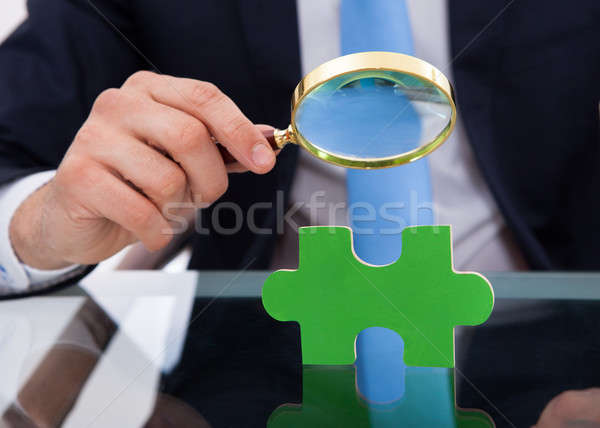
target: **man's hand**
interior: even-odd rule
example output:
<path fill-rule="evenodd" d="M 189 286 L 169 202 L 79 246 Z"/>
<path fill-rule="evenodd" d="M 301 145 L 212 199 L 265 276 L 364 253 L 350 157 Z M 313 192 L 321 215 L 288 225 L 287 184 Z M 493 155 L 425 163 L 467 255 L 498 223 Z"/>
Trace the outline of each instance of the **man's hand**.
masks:
<path fill-rule="evenodd" d="M 600 389 L 595 388 L 579 391 L 568 391 L 561 394 L 554 398 L 546 407 L 542 413 L 538 422 L 534 428 L 600 428 Z"/>
<path fill-rule="evenodd" d="M 258 128 L 248 120 L 231 100 L 210 83 L 155 74 L 150 72 L 137 72 L 119 89 L 109 89 L 98 97 L 88 118 L 79 131 L 58 168 L 55 178 L 28 198 L 15 213 L 10 228 L 11 241 L 18 257 L 32 268 L 57 269 L 74 263 L 91 264 L 104 260 L 129 244 L 140 239 L 149 250 L 157 250 L 165 246 L 172 237 L 171 228 L 164 214 L 170 203 L 189 203 L 196 207 L 205 207 L 220 197 L 228 187 L 228 170 L 240 171 L 241 167 L 260 174 L 270 171 L 275 164 L 275 154 Z M 215 143 L 216 138 L 239 162 L 231 166 L 226 166 Z"/>

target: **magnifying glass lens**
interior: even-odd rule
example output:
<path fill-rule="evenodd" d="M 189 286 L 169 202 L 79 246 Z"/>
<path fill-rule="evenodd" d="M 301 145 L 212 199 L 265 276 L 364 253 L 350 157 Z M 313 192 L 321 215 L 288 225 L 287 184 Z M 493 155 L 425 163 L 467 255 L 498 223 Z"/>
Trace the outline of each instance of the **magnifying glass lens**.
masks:
<path fill-rule="evenodd" d="M 300 102 L 295 113 L 295 122 L 298 133 L 316 149 L 341 158 L 364 160 L 384 159 L 398 156 L 426 145 L 437 138 L 450 124 L 452 115 L 452 105 L 446 94 L 430 82 L 413 75 L 396 71 L 382 70 L 365 70 L 346 73 L 329 80 L 314 88 Z"/>

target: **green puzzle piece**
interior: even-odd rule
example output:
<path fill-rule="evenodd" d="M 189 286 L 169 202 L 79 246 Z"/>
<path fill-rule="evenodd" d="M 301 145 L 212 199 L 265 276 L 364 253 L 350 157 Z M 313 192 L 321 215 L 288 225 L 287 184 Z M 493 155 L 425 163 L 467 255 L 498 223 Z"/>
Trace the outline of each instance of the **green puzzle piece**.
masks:
<path fill-rule="evenodd" d="M 383 327 L 393 330 L 403 338 L 405 345 L 405 363 L 409 366 L 434 367 L 454 367 L 454 325 L 481 325 L 489 316 L 493 306 L 493 291 L 488 281 L 477 273 L 455 273 L 452 264 L 450 226 L 418 226 L 404 229 L 402 233 L 402 255 L 396 262 L 383 266 L 368 265 L 358 260 L 353 251 L 351 229 L 344 227 L 304 227 L 299 230 L 300 257 L 298 270 L 279 270 L 269 276 L 263 286 L 262 299 L 266 311 L 275 319 L 281 321 L 298 321 L 300 325 L 303 364 L 351 364 L 355 361 L 354 342 L 359 332 L 369 327 Z"/>

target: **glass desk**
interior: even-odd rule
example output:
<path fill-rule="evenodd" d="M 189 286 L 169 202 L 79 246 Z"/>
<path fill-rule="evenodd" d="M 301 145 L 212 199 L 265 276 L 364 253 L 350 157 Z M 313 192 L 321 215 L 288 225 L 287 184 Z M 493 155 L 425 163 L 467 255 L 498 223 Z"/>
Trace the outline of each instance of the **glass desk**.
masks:
<path fill-rule="evenodd" d="M 301 366 L 298 324 L 273 321 L 265 312 L 260 301 L 260 289 L 269 272 L 189 272 L 178 274 L 136 271 L 92 274 L 80 284 L 45 296 L 0 302 L 0 427 L 64 426 L 71 427 L 265 427 L 270 416 L 270 426 L 300 426 L 327 427 L 350 426 L 384 427 L 425 426 L 472 427 L 488 425 L 454 406 L 464 409 L 481 409 L 490 415 L 497 427 L 530 427 L 551 398 L 566 390 L 600 386 L 600 274 L 522 273 L 487 274 L 497 296 L 494 311 L 486 325 L 455 329 L 456 370 L 439 369 L 426 372 L 411 368 L 406 371 L 406 395 L 394 403 L 369 403 L 356 392 L 354 366 Z"/>

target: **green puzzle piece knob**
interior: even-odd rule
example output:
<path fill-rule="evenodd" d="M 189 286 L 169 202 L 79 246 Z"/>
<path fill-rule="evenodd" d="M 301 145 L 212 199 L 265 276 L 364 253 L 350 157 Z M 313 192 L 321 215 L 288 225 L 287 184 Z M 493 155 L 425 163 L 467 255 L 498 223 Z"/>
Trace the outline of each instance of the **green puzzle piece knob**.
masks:
<path fill-rule="evenodd" d="M 458 325 L 477 325 L 486 321 L 492 310 L 494 298 L 491 286 L 484 277 L 476 273 L 458 273 L 452 269 L 450 226 L 419 226 L 403 229 L 402 255 L 396 262 L 383 266 L 372 266 L 358 260 L 353 251 L 351 229 L 344 227 L 304 227 L 299 230 L 300 253 L 298 270 L 280 270 L 269 276 L 263 286 L 262 299 L 266 311 L 275 319 L 281 321 L 297 321 L 300 325 L 303 364 L 351 364 L 355 361 L 354 342 L 359 332 L 369 327 L 383 327 L 393 330 L 403 338 L 405 345 L 405 363 L 409 366 L 434 367 L 454 367 L 454 327 Z"/>

